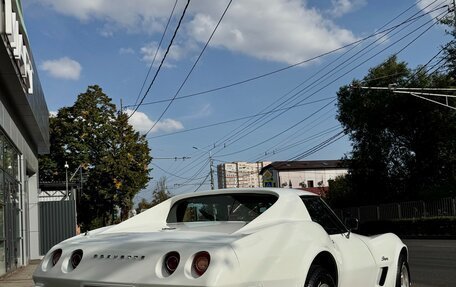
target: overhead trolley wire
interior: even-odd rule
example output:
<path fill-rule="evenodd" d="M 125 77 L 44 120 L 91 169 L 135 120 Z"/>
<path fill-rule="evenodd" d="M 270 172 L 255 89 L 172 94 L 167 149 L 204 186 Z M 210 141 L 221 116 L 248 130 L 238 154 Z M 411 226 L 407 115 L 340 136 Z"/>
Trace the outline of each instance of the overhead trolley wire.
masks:
<path fill-rule="evenodd" d="M 128 118 L 131 118 L 133 115 L 138 109 L 142 104 L 144 100 L 148 94 L 157 77 L 166 58 L 169 52 L 175 38 L 180 27 L 187 10 L 188 7 L 190 3 L 190 0 L 187 0 L 186 6 L 185 7 L 180 18 L 169 44 L 161 61 L 159 67 L 158 67 L 154 76 L 148 88 L 138 104 Z"/>
<path fill-rule="evenodd" d="M 411 19 L 408 20 L 396 26 L 400 26 L 404 24 L 403 23 L 406 23 L 411 21 Z M 190 162 L 189 162 L 185 164 L 182 164 L 188 166 L 189 166 Z M 422 14 L 421 16 L 414 18 L 417 19 L 423 16 Z M 392 30 L 392 28 L 390 28 L 384 31 Z M 381 32 L 379 32 L 375 34 L 377 34 L 377 35 Z M 440 9 L 438 8 L 434 10 Z M 372 34 L 371 36 L 373 36 Z"/>
<path fill-rule="evenodd" d="M 151 163 L 151 165 L 152 165 L 160 170 L 165 173 L 173 177 L 180 178 L 180 179 L 189 180 L 189 178 L 183 177 L 176 174 L 170 172 L 162 168 L 156 164 L 155 163 Z"/>
<path fill-rule="evenodd" d="M 329 97 L 321 99 L 310 102 L 300 104 L 289 107 L 282 108 L 271 110 L 267 112 L 261 113 L 259 113 L 252 115 L 242 117 L 224 121 L 206 125 L 202 126 L 174 132 L 169 133 L 155 136 L 148 137 L 148 139 L 159 138 L 173 135 L 192 131 L 211 127 L 230 123 L 238 121 L 255 117 L 262 115 L 267 114 L 278 112 L 286 109 L 295 108 L 320 102 L 323 101 L 330 100 L 328 99 L 333 99 L 335 97 Z"/>
<path fill-rule="evenodd" d="M 348 73 L 352 71 L 373 58 L 391 47 L 406 38 L 404 37 L 386 47 L 372 56 L 365 60 L 348 71 Z M 408 47 L 425 33 L 433 26 L 438 22 L 434 22 L 431 26 L 426 29 L 396 53 L 395 52 L 396 55 L 403 51 L 404 49 Z M 441 15 L 448 13 L 449 12 L 444 12 L 439 15 L 428 21 L 426 23 L 415 29 L 410 33 L 407 35 L 409 36 L 423 27 L 436 19 Z M 263 141 L 261 143 L 253 145 L 248 148 L 245 148 L 239 151 L 226 154 L 220 156 L 225 156 L 234 154 L 245 151 L 264 143 L 270 140 L 271 139 Z M 344 76 L 345 75 L 341 75 L 334 80 L 329 83 L 333 83 L 337 80 Z M 274 136 L 277 136 L 282 134 L 285 132 L 281 132 L 278 134 Z M 320 88 L 317 92 L 322 90 L 324 88 Z M 296 124 L 291 127 L 292 128 L 296 126 Z M 301 121 L 297 123 L 301 123 L 303 121 Z M 236 140 L 238 140 L 242 137 L 240 137 Z M 315 91 L 312 95 L 316 93 Z M 285 130 L 288 131 L 289 129 Z"/>
<path fill-rule="evenodd" d="M 150 65 L 147 73 L 140 90 L 133 106 L 136 106 L 141 95 L 143 91 L 143 89 L 146 83 L 148 78 L 156 59 L 158 53 L 163 41 L 164 37 L 165 36 L 170 22 L 174 13 L 178 0 L 175 0 L 172 10 L 166 24 L 165 28 L 163 32 L 160 40 L 158 45 L 157 46 L 154 56 Z"/>
<path fill-rule="evenodd" d="M 160 121 L 182 89 L 186 83 L 202 56 L 213 37 L 219 26 L 230 6 L 232 2 L 232 0 L 230 0 L 225 9 L 223 13 L 212 32 L 209 38 L 205 44 L 203 48 L 184 80 L 179 87 L 177 91 L 174 96 L 168 104 L 167 106 L 156 121 L 155 121 L 153 125 L 145 134 L 147 137 L 147 135 Z"/>
<path fill-rule="evenodd" d="M 434 9 L 419 16 L 412 18 L 410 18 L 396 25 L 386 29 L 378 31 L 370 35 L 358 40 L 348 44 L 318 55 L 287 66 L 266 73 L 251 77 L 246 79 L 221 86 L 198 92 L 192 93 L 187 95 L 179 96 L 175 97 L 174 100 L 178 100 L 193 97 L 210 93 L 240 85 L 279 73 L 287 70 L 310 62 L 345 49 L 349 47 L 379 35 L 387 32 L 405 24 L 408 22 L 414 21 L 420 18 L 447 6 L 443 6 Z M 383 28 L 407 12 L 412 8 L 415 7 L 416 3 L 420 2 L 422 1 L 418 1 L 412 5 L 393 19 L 391 20 L 380 28 L 379 29 Z M 173 101 L 173 98 L 169 98 L 150 102 L 142 103 L 142 106 L 156 104 Z M 124 105 L 125 108 L 135 107 L 136 103 L 132 105 Z M 426 6 L 427 7 L 436 2 L 438 0 L 434 0 L 434 1 Z"/>
<path fill-rule="evenodd" d="M 261 145 L 273 139 L 274 138 L 279 136 L 285 133 L 300 124 L 316 114 L 322 110 L 326 107 L 335 102 L 335 99 L 328 103 L 323 106 L 319 109 L 303 119 L 294 124 L 290 127 L 280 132 L 269 138 L 258 143 L 248 147 L 235 152 L 219 155 L 219 157 L 222 157 L 231 155 L 243 152 L 251 149 Z"/>
<path fill-rule="evenodd" d="M 312 85 L 316 85 L 320 80 L 320 82 L 325 79 L 324 77 L 320 78 L 317 82 L 313 82 L 312 84 L 307 86 L 303 89 L 296 93 L 290 98 L 288 100 L 284 100 L 279 106 L 286 102 L 287 101 L 294 98 L 304 91 L 308 88 L 314 86 Z M 244 131 L 249 127 L 259 121 L 259 119 L 258 119 L 252 123 L 249 124 L 245 127 L 236 133 L 234 134 L 239 134 Z M 356 56 L 356 54 L 345 60 L 345 61 L 337 66 L 336 67 L 340 67 L 346 63 L 349 60 Z M 326 68 L 340 58 L 339 56 L 339 58 L 324 67 L 324 68 L 317 72 L 317 74 L 324 70 Z M 363 48 L 359 53 L 364 50 L 371 46 L 374 43 L 380 40 L 382 38 L 378 39 L 372 43 L 367 47 Z M 325 77 L 328 78 L 338 72 L 333 70 L 333 73 L 329 75 L 327 73 Z M 310 79 L 307 79 L 307 80 L 303 82 L 295 88 L 292 91 L 303 84 L 304 83 Z M 315 94 L 314 92 L 313 94 L 308 97 L 304 98 L 306 99 L 301 100 L 301 102 L 305 100 L 311 96 Z M 401 23 L 409 23 L 409 19 Z M 283 112 L 278 115 L 273 118 L 275 118 L 283 114 L 285 112 Z M 238 139 L 234 141 L 237 141 L 243 137 L 241 135 Z M 389 28 L 388 33 L 389 33 L 394 30 L 390 29 Z M 414 18 L 414 19 L 418 19 L 423 16 L 418 17 Z M 396 28 L 400 26 L 401 25 L 395 25 Z M 417 13 L 411 17 L 410 18 L 413 18 Z M 233 129 L 228 135 L 234 131 Z M 441 10 L 442 7 L 437 8 Z M 269 107 L 274 104 L 273 102 Z M 216 141 L 219 142 L 223 140 L 221 140 Z M 226 142 L 224 145 L 226 148 Z M 316 75 L 315 73 L 313 77 Z M 241 126 L 239 128 L 243 126 L 241 124 Z M 431 10 L 430 12 L 427 13 L 431 13 Z M 390 46 L 387 47 L 391 47 L 391 44 Z M 367 59 L 370 60 L 371 58 Z M 231 145 L 233 142 L 230 143 Z M 436 9 L 432 10 L 433 11 Z M 365 37 L 368 38 L 370 37 Z M 345 52 L 344 55 L 346 54 Z M 356 68 L 359 66 L 355 67 Z M 351 71 L 354 69 L 350 70 Z M 232 137 L 235 135 L 231 136 Z M 226 139 L 225 142 L 227 141 Z"/>

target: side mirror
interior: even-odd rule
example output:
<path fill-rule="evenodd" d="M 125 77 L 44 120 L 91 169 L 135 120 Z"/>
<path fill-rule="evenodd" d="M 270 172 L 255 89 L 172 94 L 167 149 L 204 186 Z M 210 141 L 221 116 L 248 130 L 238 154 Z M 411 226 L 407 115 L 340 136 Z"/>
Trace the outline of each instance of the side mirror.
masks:
<path fill-rule="evenodd" d="M 346 218 L 345 220 L 345 224 L 347 228 L 351 231 L 356 230 L 359 228 L 359 222 L 357 218 Z"/>

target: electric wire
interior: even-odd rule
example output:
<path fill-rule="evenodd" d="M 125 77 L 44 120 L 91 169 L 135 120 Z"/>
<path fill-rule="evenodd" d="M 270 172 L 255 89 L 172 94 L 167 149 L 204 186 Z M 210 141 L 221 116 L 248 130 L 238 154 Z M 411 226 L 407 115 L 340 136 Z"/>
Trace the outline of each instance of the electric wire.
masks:
<path fill-rule="evenodd" d="M 308 86 L 292 96 L 292 98 L 294 98 L 305 90 L 319 82 L 314 82 L 312 85 Z M 258 122 L 259 119 L 256 120 L 256 121 L 250 124 L 239 131 L 238 134 L 244 131 L 249 127 L 251 127 L 254 123 Z M 353 56 L 346 60 L 342 63 L 337 66 L 338 67 L 343 67 L 343 66 L 348 60 L 352 59 L 355 55 L 353 55 Z M 368 46 L 361 50 L 362 51 L 368 48 L 374 43 L 380 40 L 382 38 L 379 38 Z M 333 71 L 333 73 L 329 75 L 327 73 L 326 78 L 327 78 L 329 78 L 333 75 L 334 75 L 336 71 Z M 234 140 L 234 142 L 237 141 L 243 137 L 242 135 L 240 136 L 239 136 L 237 140 Z M 283 111 L 282 113 L 275 117 L 275 118 L 285 113 Z M 320 78 L 320 82 L 325 79 L 325 78 Z M 227 144 L 225 142 L 224 144 L 225 148 Z M 308 97 L 302 100 L 302 101 L 307 99 Z M 411 17 L 413 17 L 418 14 L 416 14 Z M 329 66 L 328 64 L 325 68 Z M 302 83 L 301 84 L 297 86 L 299 87 Z M 391 47 L 391 45 L 387 47 Z M 384 51 L 383 49 L 381 52 Z M 367 59 L 370 60 L 371 58 Z M 319 72 L 322 71 L 321 69 Z M 232 144 L 233 142 L 229 143 Z M 339 76 L 338 80 L 340 78 Z M 320 88 L 319 92 L 321 90 Z M 312 93 L 311 97 L 313 95 Z M 441 6 L 440 9 L 442 8 Z M 350 70 L 351 71 L 354 69 Z M 218 142 L 221 140 L 217 141 Z"/>
<path fill-rule="evenodd" d="M 311 150 L 308 151 L 311 152 L 314 150 L 318 150 L 318 148 L 322 146 L 322 147 L 326 146 L 324 145 L 332 142 L 330 141 L 326 142 L 325 142 L 320 146 L 315 149 Z M 413 42 L 408 44 L 410 45 L 407 45 L 404 47 L 399 52 L 403 51 L 405 49 L 414 42 L 412 41 Z M 300 155 L 302 156 L 306 155 L 304 154 L 305 155 Z M 423 32 L 422 34 L 424 34 Z"/>
<path fill-rule="evenodd" d="M 430 30 L 430 28 L 434 26 L 437 22 L 434 22 L 435 19 L 439 19 L 438 17 L 443 14 L 447 14 L 449 12 L 444 12 L 439 15 L 428 21 L 426 23 L 415 29 L 410 33 L 409 32 L 408 37 L 423 27 L 431 22 L 433 23 L 431 26 L 426 29 L 416 37 L 397 52 L 396 55 L 403 51 L 428 31 Z M 389 45 L 377 53 L 365 60 L 364 61 L 353 68 L 349 70 L 349 73 L 363 64 L 391 47 L 406 38 L 401 38 L 401 39 Z M 251 146 L 250 147 L 239 150 L 239 151 L 221 155 L 219 156 L 224 156 L 231 155 L 245 151 L 255 147 L 266 142 L 270 140 L 271 138 Z M 340 76 L 334 80 L 330 82 L 333 83 L 344 75 Z M 285 132 L 281 132 L 275 136 L 280 135 L 284 133 Z M 296 125 L 296 124 L 292 126 L 293 127 L 297 126 Z M 303 121 L 301 121 L 297 123 L 301 123 Z M 285 130 L 287 131 L 291 128 L 287 129 Z M 318 90 L 320 91 L 322 88 Z M 237 139 L 239 140 L 241 137 Z M 315 94 L 314 92 L 312 95 Z"/>
<path fill-rule="evenodd" d="M 272 71 L 239 81 L 202 91 L 182 96 L 177 97 L 173 100 L 178 100 L 197 96 L 206 94 L 244 84 L 253 81 L 279 73 L 287 70 L 310 62 L 345 49 L 349 47 L 354 45 L 387 32 L 405 24 L 410 21 L 414 21 L 427 15 L 437 10 L 443 8 L 441 7 L 437 8 L 415 18 L 410 18 L 405 21 L 394 26 L 383 30 L 379 30 L 381 29 L 401 16 L 407 12 L 412 8 L 415 7 L 416 3 L 420 2 L 422 1 L 418 1 L 413 4 L 404 11 L 384 25 L 376 32 L 368 36 L 348 44 L 318 55 L 314 57 L 304 60 L 288 66 L 277 69 Z M 143 103 L 143 106 L 147 105 L 151 105 L 160 103 L 172 101 L 173 97 L 168 99 L 166 99 Z M 428 4 L 425 8 L 436 2 L 438 0 L 434 0 L 432 3 Z M 136 105 L 125 105 L 126 108 L 133 107 Z"/>
<path fill-rule="evenodd" d="M 153 129 L 160 121 L 164 115 L 168 110 L 172 104 L 175 99 L 178 95 L 186 83 L 205 51 L 213 37 L 224 17 L 230 6 L 232 2 L 232 0 L 230 0 L 225 9 L 223 13 L 212 32 L 209 38 L 205 44 L 203 48 L 184 80 L 179 87 L 177 91 L 170 102 L 168 104 L 157 120 L 155 121 L 153 125 L 145 134 L 147 136 L 148 133 L 153 130 Z"/>
<path fill-rule="evenodd" d="M 172 10 L 166 24 L 158 45 L 157 46 L 154 56 L 150 65 L 147 73 L 137 97 L 135 101 L 134 106 L 136 106 L 141 95 L 148 78 L 156 59 L 158 53 L 163 41 L 164 37 L 165 36 L 170 22 L 174 13 L 178 0 L 175 0 Z"/>
<path fill-rule="evenodd" d="M 329 97 L 321 99 L 310 102 L 300 104 L 278 109 L 271 110 L 267 112 L 263 113 L 259 113 L 252 115 L 242 117 L 224 121 L 206 125 L 192 128 L 180 131 L 172 132 L 165 134 L 155 136 L 151 136 L 147 139 L 159 138 L 173 135 L 177 134 L 184 133 L 207 128 L 226 124 L 238 121 L 255 117 L 262 115 L 267 114 L 278 112 L 286 109 L 290 109 L 308 105 L 335 98 L 333 97 Z"/>
<path fill-rule="evenodd" d="M 128 119 L 132 117 L 142 104 L 144 100 L 148 94 L 156 79 L 167 56 L 173 43 L 185 15 L 188 7 L 190 3 L 190 0 L 187 0 L 186 6 L 185 6 L 173 35 L 167 48 L 158 68 L 157 69 L 151 82 L 148 88 L 138 104 L 133 111 L 129 116 Z"/>

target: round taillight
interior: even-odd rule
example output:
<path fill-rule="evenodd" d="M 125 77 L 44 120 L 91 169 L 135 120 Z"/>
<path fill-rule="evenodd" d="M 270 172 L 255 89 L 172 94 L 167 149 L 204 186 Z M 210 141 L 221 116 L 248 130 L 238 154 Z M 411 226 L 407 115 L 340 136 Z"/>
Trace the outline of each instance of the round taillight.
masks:
<path fill-rule="evenodd" d="M 82 250 L 78 249 L 79 250 L 74 251 L 71 256 L 70 258 L 70 262 L 72 269 L 75 269 L 80 263 L 82 259 L 83 255 L 83 254 Z"/>
<path fill-rule="evenodd" d="M 208 252 L 204 251 L 196 253 L 193 260 L 193 268 L 197 275 L 198 274 L 200 276 L 204 274 L 208 268 L 210 263 L 210 256 Z"/>
<path fill-rule="evenodd" d="M 164 264 L 165 268 L 170 275 L 176 270 L 179 264 L 180 260 L 180 256 L 178 252 L 173 251 L 173 252 L 168 253 L 165 257 Z"/>
<path fill-rule="evenodd" d="M 52 254 L 52 259 L 51 264 L 52 262 L 52 267 L 56 265 L 58 262 L 62 254 L 62 249 L 59 249 L 55 250 Z"/>

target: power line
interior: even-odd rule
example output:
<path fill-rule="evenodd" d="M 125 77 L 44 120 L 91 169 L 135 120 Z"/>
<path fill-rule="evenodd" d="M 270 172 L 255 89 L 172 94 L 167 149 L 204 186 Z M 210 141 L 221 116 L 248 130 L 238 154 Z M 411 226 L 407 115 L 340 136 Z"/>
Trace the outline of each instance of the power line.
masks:
<path fill-rule="evenodd" d="M 135 107 L 142 93 L 144 87 L 146 83 L 152 68 L 154 64 L 158 53 L 168 28 L 170 22 L 174 13 L 178 0 L 175 0 L 175 2 L 167 22 L 164 30 L 162 34 L 161 38 L 157 47 L 152 61 L 150 65 L 147 73 L 140 90 L 136 99 L 134 105 Z"/>
<path fill-rule="evenodd" d="M 431 13 L 443 8 L 447 6 L 447 5 L 440 7 L 436 8 L 416 17 L 412 17 L 396 25 L 386 29 L 378 31 L 370 35 L 358 40 L 348 44 L 329 51 L 316 56 L 272 71 L 239 81 L 202 91 L 178 97 L 160 100 L 144 103 L 142 103 L 143 106 L 150 105 L 193 97 L 206 94 L 244 84 L 253 81 L 276 74 L 318 59 L 337 52 L 345 49 L 349 47 L 360 43 L 369 39 L 385 33 L 395 29 L 409 22 L 417 20 Z M 384 28 L 386 26 L 408 11 L 417 5 L 415 4 L 422 1 L 418 1 L 412 5 L 393 19 L 387 23 L 383 25 L 380 29 Z M 134 107 L 136 104 L 132 105 L 126 105 L 125 108 Z M 437 1 L 435 0 L 426 6 L 426 8 Z M 417 15 L 418 13 L 414 14 Z"/>
<path fill-rule="evenodd" d="M 297 97 L 299 94 L 303 92 L 309 88 L 326 79 L 328 79 L 332 76 L 338 72 L 338 70 L 333 71 L 333 72 L 322 77 L 317 81 L 309 85 L 297 92 L 291 97 L 283 101 L 280 105 L 283 105 L 285 102 Z M 390 45 L 373 56 L 364 61 L 359 65 L 358 65 L 349 71 L 350 72 L 360 66 L 364 63 L 371 59 L 375 56 L 386 50 L 386 49 L 399 42 L 400 40 Z M 247 129 L 260 120 L 261 119 L 258 119 L 252 123 L 249 124 L 245 127 L 231 136 L 231 138 L 235 136 L 237 134 L 239 134 Z M 343 65 L 349 60 L 353 58 L 356 54 L 355 54 L 337 66 L 336 68 L 342 67 L 342 68 L 346 67 Z M 365 50 L 385 36 L 380 37 L 382 38 L 377 39 L 372 43 L 358 52 L 357 53 L 357 54 L 361 52 Z M 320 89 L 310 95 L 304 99 L 299 102 L 301 102 L 307 99 L 323 89 L 324 88 L 320 88 Z M 230 145 L 244 137 L 241 134 L 238 138 L 230 143 Z M 325 67 L 318 72 L 314 76 L 321 72 L 322 71 L 329 66 L 331 63 Z M 312 77 L 303 82 L 294 89 L 292 91 L 303 84 L 308 80 L 312 78 Z M 331 83 L 332 83 L 341 78 L 343 76 L 339 76 L 338 78 L 330 82 Z M 285 113 L 286 112 L 283 112 L 278 115 L 274 117 L 274 119 L 281 115 Z M 356 60 L 360 58 L 362 56 L 358 56 Z M 412 18 L 416 15 L 419 13 L 417 13 L 410 18 Z M 405 21 L 402 23 L 406 23 L 409 21 Z M 261 126 L 265 126 L 264 122 Z M 391 30 L 387 33 L 389 33 L 394 30 Z M 441 9 L 443 7 L 441 7 L 437 9 Z M 399 27 L 399 25 L 398 25 L 394 27 Z M 222 145 L 226 146 L 226 143 Z M 234 130 L 230 132 L 231 134 Z M 363 55 L 366 54 L 365 52 Z M 326 88 L 328 85 L 327 83 Z M 218 142 L 221 141 L 220 139 Z"/>
<path fill-rule="evenodd" d="M 152 127 L 147 131 L 145 135 L 147 136 L 147 135 L 157 124 L 162 118 L 172 104 L 175 99 L 189 78 L 197 64 L 202 56 L 214 35 L 224 17 L 232 2 L 232 0 L 230 0 L 223 13 L 215 27 L 212 32 L 209 38 L 203 48 L 192 67 L 172 99 L 159 117 L 154 123 Z"/>
<path fill-rule="evenodd" d="M 148 94 L 157 77 L 166 58 L 172 45 L 174 40 L 181 25 L 183 19 L 186 13 L 188 7 L 190 3 L 190 0 L 187 0 L 187 2 L 182 14 L 180 18 L 177 26 L 174 32 L 169 44 L 163 57 L 158 68 L 157 69 L 155 74 L 149 86 L 141 100 L 130 115 L 129 115 L 128 119 L 132 117 L 133 115 L 138 109 L 142 104 L 144 100 Z"/>
<path fill-rule="evenodd" d="M 319 109 L 303 119 L 294 124 L 290 127 L 261 142 L 235 152 L 230 153 L 221 155 L 219 155 L 220 157 L 227 156 L 243 152 L 249 150 L 253 148 L 261 145 L 285 133 L 300 124 L 316 114 L 322 110 L 326 107 L 335 102 L 335 99 L 326 104 Z"/>
<path fill-rule="evenodd" d="M 411 21 L 410 19 L 406 21 L 408 22 L 407 23 Z M 418 19 L 420 17 L 417 17 L 414 19 Z M 368 59 L 368 60 L 372 59 L 372 57 Z M 388 48 L 389 48 L 392 46 L 390 45 Z M 396 43 L 398 42 L 400 41 L 396 41 Z M 187 164 L 187 167 L 189 164 L 191 163 Z M 424 15 L 419 16 L 421 17 Z M 383 49 L 381 52 L 384 51 Z M 350 70 L 351 71 L 354 69 Z M 403 25 L 402 23 L 401 25 Z M 398 26 L 400 26 L 399 24 Z"/>
<path fill-rule="evenodd" d="M 201 183 L 194 191 L 194 192 L 198 191 L 201 187 L 207 180 L 208 176 L 209 178 L 210 172 L 206 177 Z"/>
<path fill-rule="evenodd" d="M 375 56 L 379 54 L 388 48 L 389 48 L 394 44 L 398 43 L 400 41 L 396 41 L 396 42 L 391 45 L 390 45 L 385 49 L 384 49 L 368 59 L 363 62 L 364 63 L 369 60 L 373 58 Z M 357 65 L 357 66 L 353 68 L 350 70 L 349 71 L 349 72 L 360 66 L 361 65 Z M 423 25 L 421 26 L 419 27 L 421 27 L 425 26 Z M 347 73 L 346 71 L 345 75 Z M 415 31 L 417 30 L 416 28 Z"/>
<path fill-rule="evenodd" d="M 173 173 L 169 172 L 166 170 L 162 168 L 156 164 L 154 163 L 152 163 L 150 164 L 157 168 L 163 172 L 172 176 L 175 177 L 186 180 L 189 180 L 189 178 L 186 178 Z"/>
<path fill-rule="evenodd" d="M 331 99 L 335 98 L 333 97 L 328 97 L 322 99 L 300 104 L 278 109 L 267 111 L 269 112 L 259 113 L 255 114 L 225 121 L 220 122 L 206 125 L 189 129 L 186 130 L 173 132 L 161 135 L 148 137 L 148 139 L 159 138 L 173 135 L 192 131 L 211 127 L 221 125 L 238 121 L 246 119 L 252 118 L 263 115 L 273 113 L 284 110 L 288 110 L 292 108 L 295 108 L 312 104 Z"/>
<path fill-rule="evenodd" d="M 352 71 L 373 58 L 386 50 L 401 41 L 406 38 L 401 38 L 401 39 L 389 45 L 375 54 L 354 67 L 354 68 L 350 69 L 348 72 Z M 438 22 L 434 22 L 431 26 L 426 29 L 396 53 L 395 52 L 396 55 L 401 52 L 406 48 L 408 47 L 419 38 L 433 26 Z M 407 35 L 409 36 L 413 33 L 417 31 L 421 28 L 433 21 L 443 14 L 447 13 L 449 12 L 444 12 L 439 15 L 428 21 L 426 23 L 415 29 L 410 33 Z M 254 147 L 258 146 L 260 144 L 256 144 L 248 148 L 240 150 L 240 151 L 222 155 L 223 156 L 231 155 L 237 153 L 245 151 Z M 331 83 L 332 83 L 344 76 L 343 74 L 330 82 Z M 306 99 L 313 95 L 317 92 L 322 90 L 324 88 L 320 88 L 319 90 L 311 94 L 310 96 L 306 97 Z M 271 138 L 259 143 L 261 144 L 270 140 Z M 277 136 L 282 134 L 285 132 L 282 132 L 277 135 L 274 136 Z M 237 141 L 243 137 L 238 137 Z M 291 127 L 292 128 L 296 126 L 296 124 Z M 298 124 L 302 122 L 301 120 Z"/>

